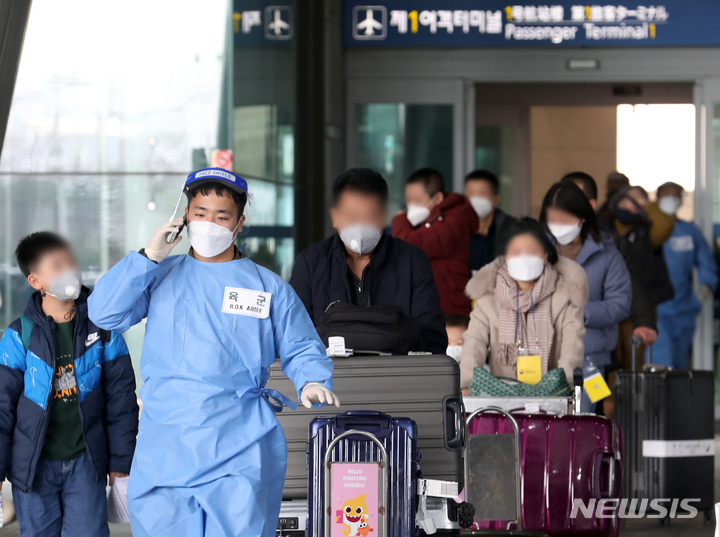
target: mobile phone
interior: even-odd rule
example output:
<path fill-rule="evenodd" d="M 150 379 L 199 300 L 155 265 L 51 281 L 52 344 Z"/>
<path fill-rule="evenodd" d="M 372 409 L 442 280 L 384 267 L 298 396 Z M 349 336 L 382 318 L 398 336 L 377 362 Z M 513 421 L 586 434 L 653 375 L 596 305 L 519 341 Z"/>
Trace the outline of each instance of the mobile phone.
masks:
<path fill-rule="evenodd" d="M 179 226 L 177 231 L 175 232 L 170 233 L 167 238 L 167 242 L 170 243 L 174 242 L 178 235 L 182 232 L 184 228 L 187 224 L 187 214 L 183 219 L 183 223 Z"/>

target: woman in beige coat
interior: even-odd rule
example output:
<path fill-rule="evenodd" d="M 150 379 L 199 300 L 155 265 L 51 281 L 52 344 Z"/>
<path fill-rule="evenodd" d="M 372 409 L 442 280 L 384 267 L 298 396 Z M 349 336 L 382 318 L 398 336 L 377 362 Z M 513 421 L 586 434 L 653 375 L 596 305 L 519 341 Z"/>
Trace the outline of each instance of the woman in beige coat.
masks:
<path fill-rule="evenodd" d="M 569 259 L 560 257 L 539 223 L 533 219 L 525 218 L 515 223 L 505 232 L 498 250 L 502 255 L 479 271 L 468 283 L 465 291 L 475 302 L 469 326 L 464 335 L 464 343 L 461 361 L 461 385 L 465 393 L 470 385 L 475 367 L 483 367 L 489 358 L 490 371 L 495 376 L 517 378 L 517 356 L 524 354 L 539 354 L 541 358 L 542 374 L 557 367 L 564 368 L 568 380 L 572 381 L 573 369 L 583 366 L 585 329 L 583 319 L 583 309 L 588 297 L 588 281 L 584 268 Z"/>

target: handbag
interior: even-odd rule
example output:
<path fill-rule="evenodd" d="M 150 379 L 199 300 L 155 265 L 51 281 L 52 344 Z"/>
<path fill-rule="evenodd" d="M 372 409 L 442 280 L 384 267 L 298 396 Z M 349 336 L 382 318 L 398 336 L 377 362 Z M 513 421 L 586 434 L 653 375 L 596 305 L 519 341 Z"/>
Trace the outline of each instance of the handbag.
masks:
<path fill-rule="evenodd" d="M 570 397 L 571 391 L 563 368 L 556 368 L 551 370 L 535 385 L 524 384 L 514 379 L 493 376 L 490 372 L 482 367 L 474 367 L 473 376 L 469 389 L 469 394 L 473 396 L 496 397 Z M 513 381 L 517 384 L 510 384 L 505 381 Z"/>
<path fill-rule="evenodd" d="M 369 351 L 377 353 L 404 354 L 422 349 L 421 331 L 418 319 L 404 314 L 400 307 L 392 305 L 375 305 L 367 307 L 336 301 L 330 304 L 316 326 L 317 331 L 323 341 L 328 346 L 328 337 L 341 336 L 345 339 L 345 347 L 357 351 Z"/>

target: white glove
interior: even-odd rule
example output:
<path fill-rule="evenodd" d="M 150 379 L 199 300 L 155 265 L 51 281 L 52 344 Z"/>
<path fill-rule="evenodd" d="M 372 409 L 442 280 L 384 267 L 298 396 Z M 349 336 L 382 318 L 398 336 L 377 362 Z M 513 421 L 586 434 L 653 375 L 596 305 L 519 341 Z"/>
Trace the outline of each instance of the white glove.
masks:
<path fill-rule="evenodd" d="M 310 382 L 303 387 L 300 398 L 301 403 L 307 408 L 311 408 L 313 403 L 322 403 L 333 404 L 338 408 L 340 405 L 340 401 L 334 393 L 320 383 L 316 382 Z"/>
<path fill-rule="evenodd" d="M 713 295 L 712 289 L 707 285 L 700 285 L 698 295 L 699 301 L 704 302 L 711 298 Z"/>
<path fill-rule="evenodd" d="M 165 224 L 156 232 L 145 249 L 145 253 L 148 258 L 154 262 L 159 263 L 167 257 L 178 243 L 182 240 L 182 236 L 178 234 L 176 238 L 171 244 L 166 241 L 169 235 L 178 231 L 179 227 L 183 224 L 184 218 L 178 218 Z"/>

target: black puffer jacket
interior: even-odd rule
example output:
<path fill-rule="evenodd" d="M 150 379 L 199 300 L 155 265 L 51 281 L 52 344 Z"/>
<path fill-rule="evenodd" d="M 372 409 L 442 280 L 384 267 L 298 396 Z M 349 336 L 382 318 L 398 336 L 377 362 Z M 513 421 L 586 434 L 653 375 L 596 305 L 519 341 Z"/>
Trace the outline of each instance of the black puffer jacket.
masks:
<path fill-rule="evenodd" d="M 630 318 L 632 320 L 633 328 L 644 327 L 650 328 L 657 331 L 657 317 L 656 306 L 651 297 L 646 286 L 646 280 L 645 269 L 641 263 L 637 260 L 635 251 L 631 242 L 621 237 L 616 233 L 615 238 L 616 244 L 627 266 L 631 277 L 632 293 L 631 311 Z"/>

